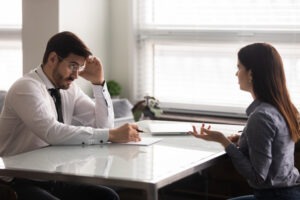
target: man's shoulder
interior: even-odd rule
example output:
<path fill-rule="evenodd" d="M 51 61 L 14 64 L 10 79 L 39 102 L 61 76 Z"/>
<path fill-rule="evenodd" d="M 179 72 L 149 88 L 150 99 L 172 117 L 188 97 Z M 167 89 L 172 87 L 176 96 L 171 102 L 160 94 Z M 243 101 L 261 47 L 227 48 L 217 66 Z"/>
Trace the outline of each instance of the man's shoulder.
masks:
<path fill-rule="evenodd" d="M 18 90 L 18 91 L 21 90 L 23 91 L 30 90 L 37 87 L 40 88 L 43 86 L 43 83 L 37 78 L 33 76 L 31 76 L 25 75 L 17 80 L 11 87 L 9 91 L 10 92 Z"/>

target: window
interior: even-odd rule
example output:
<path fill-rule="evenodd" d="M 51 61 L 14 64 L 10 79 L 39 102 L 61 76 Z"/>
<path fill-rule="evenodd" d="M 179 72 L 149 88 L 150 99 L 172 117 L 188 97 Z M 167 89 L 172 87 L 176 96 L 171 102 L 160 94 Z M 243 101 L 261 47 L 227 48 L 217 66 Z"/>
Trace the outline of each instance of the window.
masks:
<path fill-rule="evenodd" d="M 0 59 L 1 63 L 0 72 L 0 90 L 8 90 L 11 85 L 12 85 L 14 81 L 22 76 L 22 49 L 21 38 L 22 16 L 22 0 L 11 0 L 7 1 L 2 1 L 0 4 Z"/>
<path fill-rule="evenodd" d="M 192 112 L 203 112 L 230 115 L 243 115 L 246 108 L 252 100 L 250 94 L 240 90 L 235 74 L 237 70 L 237 51 L 245 45 L 255 42 L 268 42 L 275 46 L 283 58 L 290 93 L 294 103 L 300 110 L 300 1 L 292 0 L 185 0 L 136 0 L 135 4 L 136 16 L 136 44 L 137 56 L 135 68 L 136 75 L 135 82 L 135 100 L 140 100 L 147 94 L 159 99 L 163 108 Z"/>

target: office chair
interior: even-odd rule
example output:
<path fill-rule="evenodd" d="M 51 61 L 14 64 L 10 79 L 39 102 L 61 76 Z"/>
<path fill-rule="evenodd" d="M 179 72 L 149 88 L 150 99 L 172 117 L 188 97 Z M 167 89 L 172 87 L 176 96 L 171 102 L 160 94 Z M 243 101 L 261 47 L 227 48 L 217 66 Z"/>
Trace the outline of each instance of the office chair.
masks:
<path fill-rule="evenodd" d="M 0 182 L 0 199 L 3 200 L 17 200 L 17 196 L 14 190 L 9 186 L 5 184 Z M 5 97 L 7 93 L 6 91 L 0 90 L 0 112 L 1 112 L 3 105 Z"/>
<path fill-rule="evenodd" d="M 0 199 L 3 200 L 17 200 L 17 195 L 15 191 L 9 186 L 5 184 L 1 183 L 0 184 Z"/>
<path fill-rule="evenodd" d="M 5 97 L 7 93 L 7 91 L 1 90 L 0 91 L 0 112 L 1 112 L 4 102 Z"/>

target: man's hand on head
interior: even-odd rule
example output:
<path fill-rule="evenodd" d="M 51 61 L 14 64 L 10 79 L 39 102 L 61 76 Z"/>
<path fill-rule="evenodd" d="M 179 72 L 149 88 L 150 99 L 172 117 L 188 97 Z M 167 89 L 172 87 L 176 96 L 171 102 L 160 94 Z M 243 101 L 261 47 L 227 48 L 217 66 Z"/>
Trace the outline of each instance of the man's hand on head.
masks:
<path fill-rule="evenodd" d="M 84 70 L 80 72 L 79 73 L 80 76 L 89 81 L 93 84 L 98 85 L 103 85 L 105 80 L 104 77 L 103 67 L 101 63 L 99 58 L 92 56 L 91 56 L 86 59 L 85 66 Z"/>

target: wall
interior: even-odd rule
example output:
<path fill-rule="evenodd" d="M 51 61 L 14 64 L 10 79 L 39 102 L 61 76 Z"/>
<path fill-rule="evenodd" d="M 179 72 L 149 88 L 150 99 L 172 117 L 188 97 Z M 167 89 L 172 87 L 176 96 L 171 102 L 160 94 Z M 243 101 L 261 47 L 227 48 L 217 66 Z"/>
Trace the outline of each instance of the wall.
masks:
<path fill-rule="evenodd" d="M 23 22 L 22 35 L 23 59 L 23 73 L 26 73 L 40 64 L 42 60 L 47 41 L 54 33 L 58 32 L 58 0 L 23 0 Z"/>
<path fill-rule="evenodd" d="M 121 96 L 132 100 L 133 94 L 133 73 L 132 75 L 133 67 L 134 56 L 133 47 L 133 39 L 134 35 L 132 21 L 132 0 L 110 0 L 110 5 L 111 37 L 111 56 L 111 60 L 110 79 L 113 79 L 117 81 L 121 84 L 123 89 L 121 95 Z"/>

